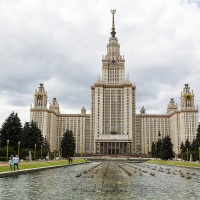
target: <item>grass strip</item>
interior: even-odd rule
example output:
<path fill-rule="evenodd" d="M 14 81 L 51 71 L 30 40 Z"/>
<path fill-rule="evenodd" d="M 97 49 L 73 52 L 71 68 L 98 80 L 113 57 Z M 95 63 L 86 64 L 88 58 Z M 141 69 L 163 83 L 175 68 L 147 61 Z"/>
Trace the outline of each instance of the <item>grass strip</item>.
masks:
<path fill-rule="evenodd" d="M 59 160 L 57 161 L 48 161 L 28 162 L 29 163 L 23 162 L 19 163 L 19 168 L 20 170 L 29 169 L 44 167 L 52 166 L 63 165 L 68 165 L 68 161 L 66 160 Z M 0 166 L 0 172 L 9 172 L 10 170 L 10 168 L 9 163 L 8 165 L 4 165 Z M 87 162 L 83 159 L 75 158 L 77 159 L 73 159 L 73 164 L 83 163 Z"/>
<path fill-rule="evenodd" d="M 180 161 L 173 161 L 169 160 L 171 161 L 167 160 L 168 161 L 164 160 L 149 160 L 146 162 L 152 164 L 167 165 L 177 166 L 186 167 L 191 167 L 200 168 L 200 163 L 196 162 Z"/>

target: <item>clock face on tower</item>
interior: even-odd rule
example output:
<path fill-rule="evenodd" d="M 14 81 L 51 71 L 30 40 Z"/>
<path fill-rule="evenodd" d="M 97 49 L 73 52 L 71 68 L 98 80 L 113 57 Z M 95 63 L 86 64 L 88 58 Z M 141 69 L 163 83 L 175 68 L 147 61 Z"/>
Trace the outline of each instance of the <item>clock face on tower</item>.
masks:
<path fill-rule="evenodd" d="M 42 95 L 38 95 L 37 98 L 38 99 L 42 99 Z"/>
<path fill-rule="evenodd" d="M 188 99 L 188 101 L 192 99 L 192 96 L 190 94 L 186 94 L 185 97 L 187 101 Z"/>

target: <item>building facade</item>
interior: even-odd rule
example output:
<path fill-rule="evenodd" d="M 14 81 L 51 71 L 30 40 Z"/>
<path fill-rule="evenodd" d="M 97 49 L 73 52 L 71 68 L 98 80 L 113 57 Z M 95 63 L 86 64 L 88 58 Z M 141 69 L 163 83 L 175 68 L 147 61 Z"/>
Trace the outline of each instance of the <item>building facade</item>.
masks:
<path fill-rule="evenodd" d="M 198 124 L 198 108 L 194 103 L 194 95 L 188 84 L 186 84 L 180 97 L 181 101 L 181 107 L 179 110 L 173 99 L 170 100 L 166 114 L 146 114 L 146 110 L 144 107 L 140 110 L 140 114 L 136 114 L 136 86 L 130 82 L 129 75 L 125 75 L 125 61 L 124 56 L 120 54 L 120 46 L 116 37 L 114 16 L 117 10 L 111 10 L 112 16 L 112 21 L 111 36 L 107 45 L 107 53 L 103 56 L 102 63 L 102 77 L 99 76 L 97 80 L 91 87 L 91 114 L 86 114 L 86 108 L 82 108 L 80 114 L 61 114 L 58 101 L 54 97 L 48 109 L 47 104 L 48 98 L 43 83 L 39 87 L 35 92 L 34 97 L 34 104 L 30 110 L 30 119 L 36 122 L 38 126 L 41 130 L 43 135 L 49 142 L 52 151 L 60 149 L 60 143 L 64 134 L 67 129 L 73 132 L 76 142 L 76 152 L 82 154 L 136 154 L 140 153 L 145 154 L 151 151 L 151 144 L 159 139 L 159 137 L 170 136 L 173 144 L 174 152 L 178 154 L 180 150 L 180 144 L 188 139 L 191 141 L 196 137 L 196 132 Z"/>

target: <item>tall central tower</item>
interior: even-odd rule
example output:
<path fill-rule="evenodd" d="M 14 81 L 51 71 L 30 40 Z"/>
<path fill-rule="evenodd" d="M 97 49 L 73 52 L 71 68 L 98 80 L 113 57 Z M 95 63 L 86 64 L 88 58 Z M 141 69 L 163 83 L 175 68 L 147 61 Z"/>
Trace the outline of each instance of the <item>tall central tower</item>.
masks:
<path fill-rule="evenodd" d="M 116 37 L 115 26 L 115 21 L 114 17 L 117 10 L 111 10 L 112 16 L 112 21 L 111 36 L 107 45 L 107 54 L 103 56 L 102 63 L 102 79 L 99 75 L 97 82 L 91 86 L 91 95 L 92 99 L 91 112 L 92 116 L 91 117 L 91 152 L 102 154 L 129 154 L 133 153 L 133 132 L 133 119 L 135 116 L 135 88 L 129 80 L 128 74 L 125 80 L 125 63 L 124 56 L 120 55 L 120 46 Z"/>

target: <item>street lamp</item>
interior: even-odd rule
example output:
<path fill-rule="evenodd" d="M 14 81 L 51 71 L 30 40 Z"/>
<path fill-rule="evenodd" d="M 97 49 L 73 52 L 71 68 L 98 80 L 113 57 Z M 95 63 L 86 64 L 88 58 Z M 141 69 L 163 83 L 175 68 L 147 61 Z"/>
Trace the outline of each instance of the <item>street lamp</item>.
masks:
<path fill-rule="evenodd" d="M 7 141 L 7 162 L 8 160 L 8 151 L 9 139 Z"/>
<path fill-rule="evenodd" d="M 41 160 L 42 158 L 42 144 L 41 146 Z"/>
<path fill-rule="evenodd" d="M 36 157 L 36 144 L 35 145 L 34 156 L 34 160 Z"/>
<path fill-rule="evenodd" d="M 0 150 L 1 148 L 1 132 L 0 134 Z"/>
<path fill-rule="evenodd" d="M 175 154 L 175 160 L 177 160 L 178 156 L 178 147 L 176 147 Z"/>
<path fill-rule="evenodd" d="M 20 152 L 20 140 L 18 143 L 18 157 L 21 157 L 19 156 Z"/>
<path fill-rule="evenodd" d="M 188 147 L 187 149 L 187 162 L 188 160 Z"/>
<path fill-rule="evenodd" d="M 200 161 L 200 146 L 199 148 L 199 163 Z"/>
<path fill-rule="evenodd" d="M 82 157 L 82 142 L 80 147 L 81 153 L 81 159 Z"/>
<path fill-rule="evenodd" d="M 183 149 L 180 149 L 181 157 L 182 161 L 183 159 Z"/>

